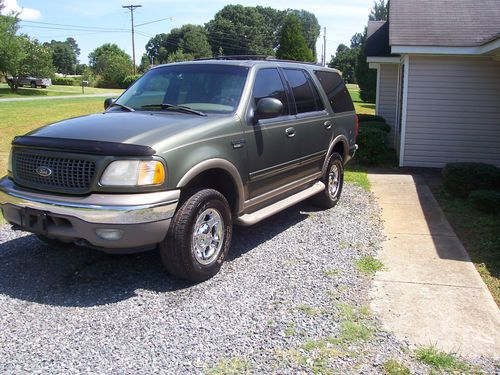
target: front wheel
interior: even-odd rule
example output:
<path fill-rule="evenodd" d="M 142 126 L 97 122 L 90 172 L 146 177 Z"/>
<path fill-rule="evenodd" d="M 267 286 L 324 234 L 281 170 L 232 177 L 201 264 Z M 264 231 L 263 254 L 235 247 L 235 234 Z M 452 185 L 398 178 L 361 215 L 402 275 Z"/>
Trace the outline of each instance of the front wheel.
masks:
<path fill-rule="evenodd" d="M 330 208 L 336 205 L 340 197 L 343 188 L 344 172 L 343 159 L 338 153 L 334 152 L 330 157 L 326 171 L 321 181 L 326 185 L 326 189 L 314 197 L 314 203 L 323 208 Z"/>
<path fill-rule="evenodd" d="M 197 282 L 206 280 L 218 273 L 228 253 L 232 235 L 232 220 L 230 207 L 225 197 L 216 190 L 204 189 L 195 192 L 184 202 L 176 213 L 170 224 L 165 240 L 159 246 L 162 261 L 168 272 L 173 275 L 181 278 Z"/>

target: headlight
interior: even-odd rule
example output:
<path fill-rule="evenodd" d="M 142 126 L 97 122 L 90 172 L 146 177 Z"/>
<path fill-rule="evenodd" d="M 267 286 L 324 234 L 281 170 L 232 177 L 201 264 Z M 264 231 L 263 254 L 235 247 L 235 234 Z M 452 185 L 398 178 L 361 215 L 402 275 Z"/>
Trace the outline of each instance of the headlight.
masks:
<path fill-rule="evenodd" d="M 100 181 L 102 185 L 111 186 L 128 186 L 151 185 L 157 185 L 162 184 L 165 180 L 165 170 L 163 164 L 158 161 L 121 160 L 112 162 L 105 170 Z"/>
<path fill-rule="evenodd" d="M 7 171 L 11 173 L 12 173 L 13 169 L 12 154 L 12 148 L 9 153 L 8 160 Z"/>

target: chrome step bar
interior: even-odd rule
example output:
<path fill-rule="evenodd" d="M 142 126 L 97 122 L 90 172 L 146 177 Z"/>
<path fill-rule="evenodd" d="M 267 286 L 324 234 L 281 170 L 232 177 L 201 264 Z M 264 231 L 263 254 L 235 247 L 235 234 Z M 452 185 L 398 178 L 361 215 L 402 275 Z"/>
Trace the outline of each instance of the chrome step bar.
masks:
<path fill-rule="evenodd" d="M 318 181 L 312 186 L 306 189 L 277 202 L 263 208 L 255 212 L 249 214 L 245 214 L 239 217 L 235 220 L 235 224 L 243 226 L 250 226 L 255 224 L 306 199 L 321 192 L 326 188 L 323 182 Z"/>

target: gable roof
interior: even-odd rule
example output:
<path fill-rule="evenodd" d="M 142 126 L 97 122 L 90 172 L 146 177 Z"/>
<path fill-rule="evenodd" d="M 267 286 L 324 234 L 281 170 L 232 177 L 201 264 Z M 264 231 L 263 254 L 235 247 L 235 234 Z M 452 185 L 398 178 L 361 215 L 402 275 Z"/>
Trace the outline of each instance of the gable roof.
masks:
<path fill-rule="evenodd" d="M 423 46 L 470 47 L 483 45 L 500 37 L 500 0 L 390 0 L 390 16 L 389 44 L 393 46 Z"/>
<path fill-rule="evenodd" d="M 389 22 L 385 21 L 369 21 L 367 31 L 367 38 L 365 48 L 365 52 L 366 56 L 371 56 L 388 57 L 392 56 L 391 49 L 389 42 Z"/>

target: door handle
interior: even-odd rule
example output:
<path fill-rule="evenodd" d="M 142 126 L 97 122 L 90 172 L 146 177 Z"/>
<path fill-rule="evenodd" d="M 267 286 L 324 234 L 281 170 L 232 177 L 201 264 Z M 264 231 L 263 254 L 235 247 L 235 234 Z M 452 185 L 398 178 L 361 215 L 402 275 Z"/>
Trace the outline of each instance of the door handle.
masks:
<path fill-rule="evenodd" d="M 285 134 L 286 132 L 287 137 L 291 138 L 295 136 L 295 129 L 292 127 L 285 129 Z"/>
<path fill-rule="evenodd" d="M 331 121 L 326 121 L 325 120 L 324 125 L 327 130 L 330 130 L 332 128 L 332 124 Z"/>

